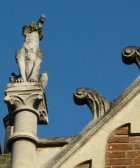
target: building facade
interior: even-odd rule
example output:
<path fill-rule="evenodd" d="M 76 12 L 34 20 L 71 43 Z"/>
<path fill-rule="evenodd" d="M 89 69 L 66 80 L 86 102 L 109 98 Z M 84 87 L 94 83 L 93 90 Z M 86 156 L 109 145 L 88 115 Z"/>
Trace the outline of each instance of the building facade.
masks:
<path fill-rule="evenodd" d="M 25 42 L 22 48 L 18 51 L 16 56 L 19 68 L 20 75 L 12 74 L 8 85 L 5 91 L 5 101 L 7 105 L 9 113 L 4 119 L 5 133 L 5 145 L 3 153 L 0 149 L 0 168 L 7 168 L 9 167 L 14 168 L 140 168 L 140 117 L 139 113 L 140 105 L 140 76 L 117 98 L 111 102 L 110 102 L 104 97 L 95 91 L 89 88 L 80 88 L 75 91 L 74 96 L 75 103 L 80 105 L 84 104 L 88 105 L 93 115 L 93 118 L 83 130 L 75 136 L 70 137 L 48 138 L 39 138 L 37 135 L 37 126 L 41 124 L 48 124 L 48 111 L 46 98 L 44 89 L 47 84 L 48 79 L 46 71 L 40 75 L 39 70 L 42 58 L 42 53 L 39 47 L 39 41 L 43 39 L 42 31 L 42 27 L 45 20 L 45 16 L 41 16 L 39 20 L 23 27 L 23 34 L 25 37 Z M 135 63 L 139 66 L 139 47 L 128 47 L 123 50 L 123 61 L 128 64 Z"/>

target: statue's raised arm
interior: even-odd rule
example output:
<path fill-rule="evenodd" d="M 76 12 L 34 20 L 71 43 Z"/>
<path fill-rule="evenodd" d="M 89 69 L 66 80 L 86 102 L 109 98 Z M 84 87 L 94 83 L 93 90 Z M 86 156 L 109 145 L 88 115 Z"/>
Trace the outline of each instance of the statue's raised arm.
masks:
<path fill-rule="evenodd" d="M 22 33 L 25 38 L 25 41 L 21 49 L 18 50 L 16 54 L 16 59 L 19 69 L 20 75 L 16 80 L 16 82 L 38 82 L 43 79 L 44 82 L 47 82 L 47 74 L 48 73 L 44 72 L 42 77 L 39 72 L 41 61 L 42 63 L 43 54 L 39 46 L 39 41 L 43 39 L 43 31 L 42 33 L 43 24 L 45 20 L 45 15 L 41 16 L 37 22 L 33 22 L 30 24 L 23 26 L 23 30 Z M 44 85 L 46 85 L 45 83 Z"/>

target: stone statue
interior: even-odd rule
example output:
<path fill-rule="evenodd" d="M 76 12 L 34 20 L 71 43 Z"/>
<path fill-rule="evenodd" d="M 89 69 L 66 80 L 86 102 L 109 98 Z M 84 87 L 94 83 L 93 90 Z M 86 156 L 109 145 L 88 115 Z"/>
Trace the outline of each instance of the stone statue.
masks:
<path fill-rule="evenodd" d="M 24 26 L 23 29 L 22 35 L 25 37 L 25 41 L 21 49 L 18 50 L 16 54 L 16 59 L 19 69 L 20 75 L 18 76 L 14 75 L 12 76 L 16 82 L 20 83 L 21 82 L 37 82 L 41 81 L 43 84 L 43 86 L 46 86 L 48 78 L 47 74 L 46 72 L 42 74 L 42 77 L 39 72 L 41 61 L 42 63 L 43 54 L 39 46 L 39 41 L 43 39 L 43 35 L 42 30 L 43 24 L 45 20 L 45 16 L 43 15 L 42 15 L 37 22 L 34 22 L 30 24 Z"/>

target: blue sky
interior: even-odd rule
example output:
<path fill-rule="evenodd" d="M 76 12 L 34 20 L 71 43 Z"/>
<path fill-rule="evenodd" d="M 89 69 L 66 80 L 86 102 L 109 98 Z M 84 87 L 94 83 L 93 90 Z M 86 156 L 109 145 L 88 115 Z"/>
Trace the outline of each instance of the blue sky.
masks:
<path fill-rule="evenodd" d="M 18 73 L 18 68 L 15 59 L 15 52 L 22 46 L 24 39 L 21 33 L 23 25 L 37 20 L 41 14 L 45 14 L 47 17 L 44 27 L 44 38 L 41 42 L 40 46 L 44 53 L 44 58 L 41 67 L 41 72 L 47 69 L 49 76 L 49 82 L 46 90 L 46 94 L 48 102 L 49 114 L 49 125 L 45 126 L 39 126 L 38 133 L 39 137 L 66 136 L 76 135 L 92 118 L 90 111 L 87 106 L 78 106 L 74 104 L 73 97 L 73 93 L 77 87 L 88 87 L 94 89 L 111 101 L 119 96 L 124 89 L 139 75 L 139 69 L 134 65 L 126 65 L 122 63 L 121 56 L 121 52 L 124 47 L 131 45 L 140 46 L 140 24 L 139 20 L 140 16 L 140 1 L 138 0 L 133 1 L 129 0 L 62 0 L 23 0 L 25 1 L 14 0 L 10 1 L 6 0 L 1 0 L 0 3 L 0 53 L 1 57 L 0 66 L 0 75 L 1 77 L 0 84 L 0 137 L 2 144 L 4 139 L 4 129 L 2 121 L 3 117 L 7 115 L 8 112 L 6 104 L 4 104 L 4 90 L 8 82 L 8 78 L 12 72 Z"/>

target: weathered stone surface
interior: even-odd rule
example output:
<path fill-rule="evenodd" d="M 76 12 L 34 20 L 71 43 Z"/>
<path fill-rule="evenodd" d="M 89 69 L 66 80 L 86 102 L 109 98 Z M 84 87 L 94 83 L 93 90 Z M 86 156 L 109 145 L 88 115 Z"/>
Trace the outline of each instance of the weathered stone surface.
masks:
<path fill-rule="evenodd" d="M 90 160 L 83 162 L 79 164 L 75 167 L 73 168 L 92 168 L 92 161 Z"/>
<path fill-rule="evenodd" d="M 71 137 L 58 137 L 54 138 L 56 137 L 52 138 L 40 138 L 39 140 L 38 147 L 60 147 L 66 145 L 71 142 L 71 141 L 74 137 L 75 136 Z"/>
<path fill-rule="evenodd" d="M 100 94 L 93 90 L 88 88 L 80 88 L 76 90 L 74 94 L 74 100 L 76 104 L 80 105 L 87 104 L 89 107 L 92 113 L 94 121 L 95 121 L 105 114 L 109 109 L 110 108 L 110 104 L 108 100 L 104 97 L 100 95 Z"/>
<path fill-rule="evenodd" d="M 0 155 L 0 168 L 10 168 L 10 162 L 11 160 L 10 155 Z"/>
<path fill-rule="evenodd" d="M 24 43 L 22 48 L 21 49 L 17 51 L 16 57 L 19 68 L 20 74 L 21 76 L 22 77 L 17 79 L 17 82 L 34 81 L 38 81 L 39 77 L 39 74 L 40 64 L 42 60 L 43 54 L 40 49 L 39 46 L 39 40 L 43 38 L 41 37 L 40 37 L 42 33 L 42 24 L 44 23 L 45 19 L 44 15 L 37 23 L 32 23 L 29 25 L 23 27 L 23 34 L 25 37 L 25 43 Z"/>
<path fill-rule="evenodd" d="M 7 148 L 7 142 L 10 137 L 13 133 L 13 129 L 12 116 L 8 115 L 3 119 L 3 121 L 5 128 L 5 135 L 4 148 L 4 154 L 9 154 L 9 152 Z"/>
<path fill-rule="evenodd" d="M 11 153 L 12 157 L 11 166 L 13 168 L 24 168 L 26 167 L 31 168 L 35 168 L 36 166 L 36 154 L 37 146 L 39 142 L 39 140 L 37 136 L 37 124 L 47 124 L 48 122 L 47 107 L 45 95 L 44 90 L 41 83 L 33 83 L 25 82 L 23 83 L 10 83 L 5 91 L 6 95 L 5 100 L 8 106 L 9 112 L 13 125 L 14 129 L 12 134 L 9 138 L 7 143 L 8 149 Z"/>
<path fill-rule="evenodd" d="M 84 161 L 92 158 L 93 166 L 96 167 L 104 168 L 105 166 L 105 149 L 108 137 L 115 129 L 125 124 L 130 123 L 131 127 L 130 128 L 130 133 L 137 134 L 135 133 L 140 133 L 139 120 L 140 122 L 139 110 L 140 106 L 139 102 L 140 98 L 139 90 L 140 92 L 140 77 L 138 77 L 118 98 L 111 103 L 111 107 L 109 111 L 96 122 L 91 121 L 70 143 L 63 148 L 62 149 L 57 155 L 48 162 L 46 163 L 46 167 L 49 168 L 71 168 Z M 125 135 L 129 130 L 127 129 L 123 131 L 125 132 Z M 125 138 L 125 142 L 126 144 L 126 140 Z"/>
<path fill-rule="evenodd" d="M 20 74 L 18 75 L 12 73 L 10 78 L 10 82 L 7 87 L 5 91 L 6 96 L 5 97 L 5 103 L 7 103 L 9 114 L 4 120 L 4 124 L 6 129 L 5 146 L 5 153 L 8 153 L 7 148 L 11 153 L 11 163 L 10 168 L 37 168 L 37 146 L 44 144 L 40 142 L 37 136 L 37 124 L 48 124 L 48 111 L 46 99 L 44 91 L 46 85 L 48 81 L 48 75 L 46 71 L 40 75 L 40 65 L 42 61 L 43 54 L 39 46 L 40 39 L 41 41 L 43 37 L 42 28 L 45 20 L 45 16 L 41 16 L 37 22 L 34 22 L 23 27 L 22 33 L 25 38 L 25 41 L 21 49 L 18 50 L 16 54 L 16 60 L 19 68 Z M 62 146 L 66 144 L 67 142 L 60 141 L 54 144 L 58 144 Z"/>
<path fill-rule="evenodd" d="M 25 41 L 21 49 L 18 50 L 16 54 L 16 58 L 19 69 L 20 75 L 15 75 L 13 72 L 10 78 L 10 82 L 14 83 L 15 82 L 19 82 L 17 83 L 24 82 L 38 82 L 38 81 L 42 82 L 44 89 L 47 84 L 48 80 L 48 75 L 46 71 L 45 71 L 41 76 L 39 72 L 40 68 L 41 61 L 42 63 L 43 54 L 39 46 L 39 42 L 43 37 L 42 29 L 44 21 L 45 21 L 45 16 L 41 16 L 39 20 L 36 22 L 34 22 L 23 27 L 23 34 L 25 37 Z"/>
<path fill-rule="evenodd" d="M 123 49 L 122 54 L 122 59 L 124 63 L 129 64 L 135 63 L 140 69 L 140 48 L 135 46 L 128 46 L 130 47 L 125 47 L 127 48 Z"/>
<path fill-rule="evenodd" d="M 44 91 L 41 83 L 35 83 L 23 82 L 25 83 L 20 83 L 8 84 L 8 86 L 6 90 L 5 91 L 6 94 L 5 101 L 8 105 L 9 112 L 10 114 L 14 113 L 13 114 L 24 109 L 31 111 L 37 115 L 39 124 L 43 124 L 48 123 L 48 111 L 46 99 Z"/>

